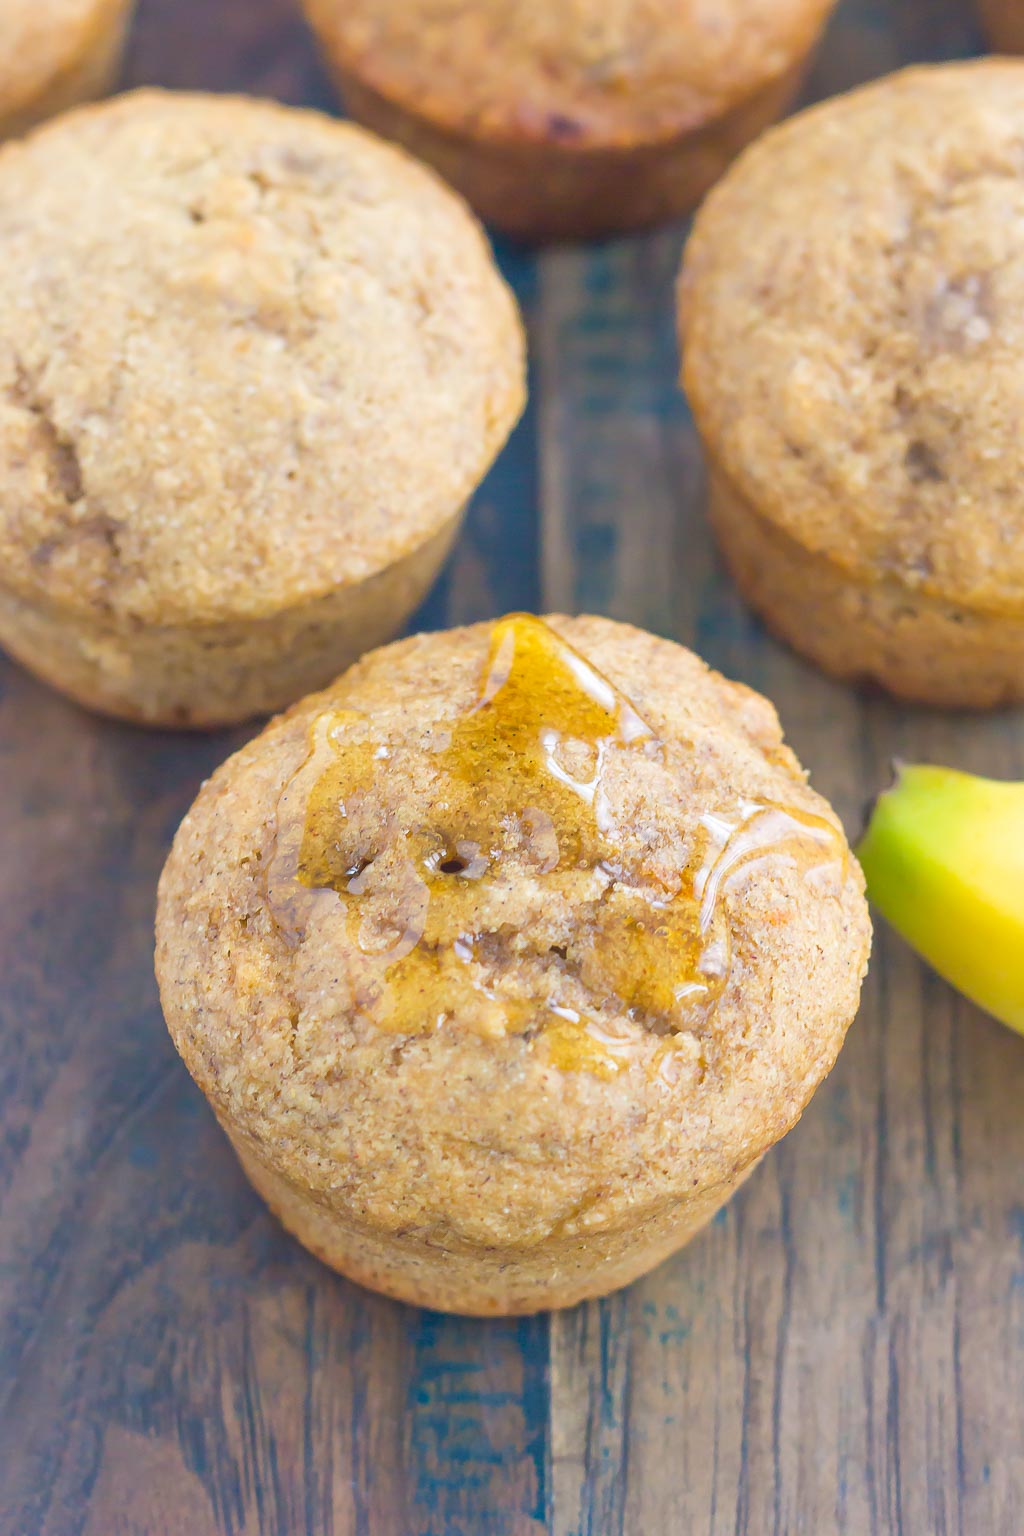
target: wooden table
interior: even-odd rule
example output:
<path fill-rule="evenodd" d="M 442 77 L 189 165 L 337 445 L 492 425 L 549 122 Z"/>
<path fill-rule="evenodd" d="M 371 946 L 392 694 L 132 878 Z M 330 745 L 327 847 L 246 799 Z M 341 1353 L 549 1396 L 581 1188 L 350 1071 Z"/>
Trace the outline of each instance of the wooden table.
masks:
<path fill-rule="evenodd" d="M 0 674 L 0 1090 L 2 1101 L 0 1529 L 4 1536 L 256 1536 L 692 1536 L 832 1536 L 1021 1536 L 1024 1514 L 1024 1045 L 954 996 L 883 929 L 860 1016 L 837 1068 L 796 1130 L 702 1238 L 630 1292 L 549 1319 L 480 1323 L 415 1312 L 358 1290 L 327 1272 L 283 1235 L 250 1191 L 163 1028 L 151 968 L 153 887 L 175 827 L 205 774 L 243 737 L 153 735 L 92 720 L 5 663 Z M 420 622 L 431 627 L 519 608 L 595 609 L 676 637 L 776 699 L 792 743 L 853 828 L 894 753 L 1024 777 L 1024 727 L 1020 715 L 982 720 L 904 711 L 829 683 L 766 639 L 717 566 L 704 523 L 699 452 L 676 382 L 671 296 L 682 230 L 547 256 L 500 251 L 529 318 L 533 352 L 533 408 L 475 504 L 466 535 Z M 253 90 L 329 106 L 331 96 L 289 0 L 146 0 L 128 69 L 132 81 Z M 909 59 L 970 52 L 978 44 L 966 3 L 949 0 L 864 0 L 841 7 L 812 88 L 825 94 Z"/>

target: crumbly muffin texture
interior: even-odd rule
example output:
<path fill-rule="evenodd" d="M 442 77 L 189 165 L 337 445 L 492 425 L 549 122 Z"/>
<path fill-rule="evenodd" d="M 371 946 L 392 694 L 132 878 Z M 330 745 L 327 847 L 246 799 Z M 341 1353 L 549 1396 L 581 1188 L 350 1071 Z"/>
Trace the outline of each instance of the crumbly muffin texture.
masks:
<path fill-rule="evenodd" d="M 248 100 L 142 92 L 75 113 L 0 151 L 0 580 L 19 599 L 53 612 L 97 619 L 126 633 L 145 625 L 198 625 L 255 620 L 366 580 L 443 531 L 475 486 L 517 416 L 523 397 L 523 342 L 516 309 L 473 219 L 431 173 L 359 129 L 320 116 Z"/>
<path fill-rule="evenodd" d="M 262 1189 L 288 1219 L 289 1191 L 309 1195 L 303 1237 L 329 1256 L 332 1219 L 355 1231 L 363 1258 L 340 1266 L 397 1293 L 476 1311 L 489 1305 L 436 1278 L 445 1254 L 483 1253 L 495 1269 L 495 1310 L 574 1300 L 649 1266 L 699 1225 L 797 1116 L 834 1060 L 856 1007 L 870 936 L 861 878 L 832 811 L 807 785 L 766 700 L 715 675 L 684 648 L 601 618 L 556 619 L 414 637 L 368 656 L 330 689 L 297 705 L 214 774 L 181 827 L 160 883 L 156 971 L 174 1041 Z M 536 668 L 500 694 L 513 643 L 561 680 L 535 694 Z M 592 1268 L 652 1232 L 653 1250 L 604 1284 Z M 434 1275 L 421 1285 L 390 1274 L 387 1243 L 401 1245 Z M 567 1286 L 548 1283 L 590 1245 L 590 1271 Z M 533 780 L 524 733 L 533 717 L 545 758 Z M 508 1278 L 522 1262 L 532 1273 L 525 1289 Z"/>
<path fill-rule="evenodd" d="M 349 68 L 383 95 L 437 122 L 469 129 L 480 138 L 551 140 L 565 145 L 622 147 L 679 134 L 716 117 L 783 74 L 808 51 L 833 0 L 676 0 L 390 0 L 304 0 L 308 15 L 340 66 Z"/>
<path fill-rule="evenodd" d="M 879 582 L 958 610 L 931 615 L 950 629 L 968 612 L 1018 619 L 1024 616 L 1024 178 L 1020 126 L 1024 109 L 1024 65 L 992 60 L 907 72 L 816 108 L 764 137 L 708 199 L 687 254 L 681 286 L 685 386 L 713 462 L 735 492 L 778 534 L 868 588 Z M 1009 691 L 1003 675 L 989 685 L 972 677 L 969 686 L 994 699 Z M 898 673 L 899 657 L 878 654 L 879 675 Z M 906 691 L 927 695 L 927 680 L 914 677 Z"/>

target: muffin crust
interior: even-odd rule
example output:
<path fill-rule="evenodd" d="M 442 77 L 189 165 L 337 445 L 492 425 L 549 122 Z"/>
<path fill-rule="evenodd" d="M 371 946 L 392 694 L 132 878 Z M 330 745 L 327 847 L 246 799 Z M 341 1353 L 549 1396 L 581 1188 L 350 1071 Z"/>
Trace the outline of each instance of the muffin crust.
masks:
<path fill-rule="evenodd" d="M 731 564 L 753 602 L 791 642 L 838 675 L 871 677 L 907 697 L 948 704 L 990 704 L 1024 697 L 1024 327 L 1024 188 L 1019 149 L 1024 66 L 1001 60 L 908 71 L 803 114 L 754 147 L 707 202 L 687 252 L 680 289 L 684 382 L 709 456 L 713 515 Z"/>
<path fill-rule="evenodd" d="M 104 92 L 113 85 L 121 60 L 125 38 L 133 8 L 133 0 L 0 0 L 0 138 L 17 135 L 42 119 Z"/>
<path fill-rule="evenodd" d="M 831 0 L 735 0 L 710 8 L 693 0 L 630 0 L 611 6 L 595 0 L 385 0 L 304 0 L 305 8 L 352 113 L 379 131 L 403 142 L 439 168 L 489 221 L 520 236 L 591 235 L 676 216 L 692 207 L 738 149 L 783 109 L 832 6 Z"/>
<path fill-rule="evenodd" d="M 314 114 L 246 100 L 143 92 L 65 118 L 0 153 L 0 640 L 58 685 L 117 714 L 203 723 L 278 707 L 332 675 L 362 649 L 392 634 L 422 595 L 454 533 L 462 508 L 513 424 L 523 402 L 523 340 L 517 312 L 474 221 L 432 175 L 362 131 Z"/>
<path fill-rule="evenodd" d="M 603 619 L 516 620 L 400 642 L 368 657 L 329 690 L 296 706 L 214 775 L 183 824 L 160 883 L 156 966 L 170 1032 L 257 1185 L 293 1232 L 338 1269 L 405 1299 L 466 1312 L 529 1311 L 603 1293 L 661 1260 L 705 1221 L 792 1123 L 833 1061 L 855 1008 L 870 941 L 860 875 L 831 810 L 808 788 L 765 700 L 712 674 L 683 648 Z M 546 768 L 535 771 L 527 724 L 534 718 Z"/>

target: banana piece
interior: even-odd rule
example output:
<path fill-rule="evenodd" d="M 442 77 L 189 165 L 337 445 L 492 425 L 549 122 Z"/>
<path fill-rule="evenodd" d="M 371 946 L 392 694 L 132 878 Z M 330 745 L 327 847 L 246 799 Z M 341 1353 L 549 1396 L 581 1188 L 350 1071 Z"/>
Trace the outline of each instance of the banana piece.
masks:
<path fill-rule="evenodd" d="M 942 767 L 899 765 L 894 786 L 878 798 L 857 854 L 866 876 L 869 897 L 879 911 L 946 980 L 1002 1022 L 1024 1034 L 1024 783 L 992 781 Z"/>

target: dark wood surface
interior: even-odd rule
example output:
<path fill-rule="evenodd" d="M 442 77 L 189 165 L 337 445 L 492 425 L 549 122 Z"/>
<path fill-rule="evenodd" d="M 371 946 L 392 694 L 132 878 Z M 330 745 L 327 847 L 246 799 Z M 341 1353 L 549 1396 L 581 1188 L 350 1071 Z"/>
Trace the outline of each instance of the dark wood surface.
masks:
<path fill-rule="evenodd" d="M 549 1319 L 476 1323 L 416 1312 L 365 1293 L 327 1273 L 282 1234 L 250 1191 L 163 1029 L 150 965 L 154 885 L 175 827 L 205 774 L 243 737 L 179 738 L 95 721 L 0 662 L 0 1327 L 0 1530 L 4 1536 L 527 1536 L 831 1536 L 1021 1536 L 1024 1513 L 1024 1046 L 948 991 L 882 930 L 862 1012 L 838 1066 L 797 1129 L 700 1240 L 628 1293 Z M 1024 776 L 1024 725 L 1019 715 L 982 720 L 908 712 L 832 685 L 766 639 L 727 585 L 704 530 L 699 452 L 676 382 L 671 293 L 683 230 L 585 251 L 499 254 L 528 314 L 534 358 L 533 407 L 477 501 L 465 537 L 420 622 L 432 626 L 523 608 L 597 609 L 675 636 L 776 699 L 792 742 L 852 828 L 892 755 L 932 758 L 999 775 Z M 288 0 L 144 0 L 129 63 L 131 81 L 257 91 L 327 106 L 332 96 Z M 823 95 L 907 60 L 971 52 L 978 44 L 968 8 L 957 0 L 856 0 L 841 7 L 811 89 Z"/>

